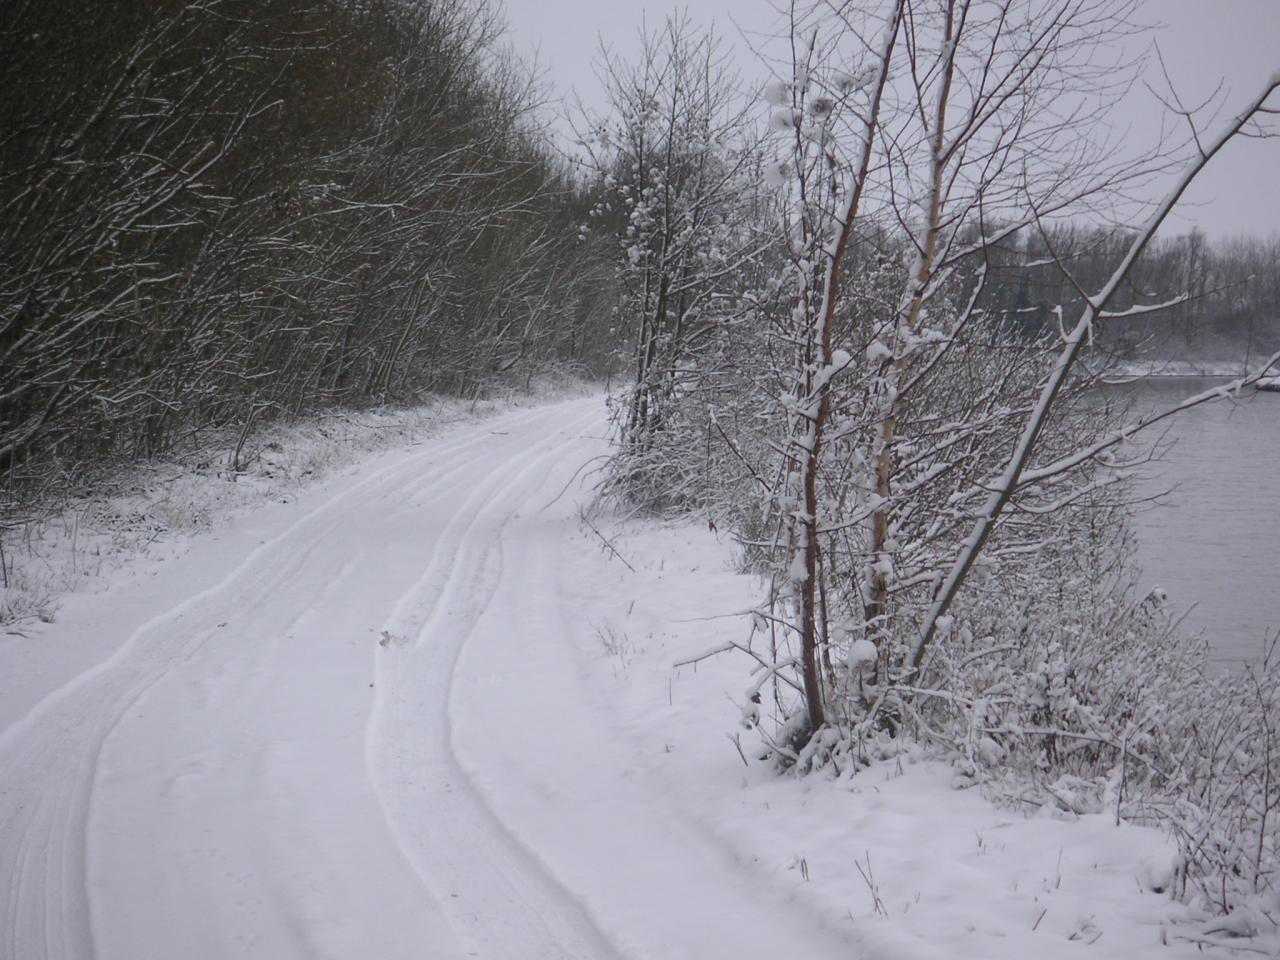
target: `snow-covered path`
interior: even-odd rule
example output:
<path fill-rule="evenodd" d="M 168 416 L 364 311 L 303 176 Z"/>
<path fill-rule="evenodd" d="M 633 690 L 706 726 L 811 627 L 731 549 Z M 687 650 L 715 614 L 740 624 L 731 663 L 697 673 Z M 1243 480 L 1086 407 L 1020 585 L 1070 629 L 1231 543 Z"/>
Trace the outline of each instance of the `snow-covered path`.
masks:
<path fill-rule="evenodd" d="M 603 411 L 596 397 L 508 415 L 371 463 L 285 511 L 278 506 L 172 564 L 155 580 L 81 603 L 59 630 L 101 630 L 104 659 L 66 675 L 36 676 L 22 708 L 0 715 L 0 882 L 3 904 L 0 959 L 199 960 L 203 958 L 572 958 L 724 956 L 848 956 L 847 947 L 786 917 L 724 851 L 666 807 L 656 788 L 613 776 L 603 725 L 587 722 L 590 698 L 564 675 L 573 668 L 557 627 L 573 619 L 572 590 L 557 585 L 556 564 L 577 529 L 577 477 L 584 463 L 603 451 Z M 552 699 L 483 699 L 490 669 L 510 681 L 512 669 L 557 678 Z M 568 791 L 558 779 L 572 769 L 588 770 Z"/>

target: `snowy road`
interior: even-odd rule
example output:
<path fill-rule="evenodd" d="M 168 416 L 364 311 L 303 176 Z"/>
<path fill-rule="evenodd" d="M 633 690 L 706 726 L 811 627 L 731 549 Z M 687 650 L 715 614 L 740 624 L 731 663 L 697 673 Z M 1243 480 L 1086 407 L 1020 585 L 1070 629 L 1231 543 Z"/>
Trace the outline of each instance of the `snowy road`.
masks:
<path fill-rule="evenodd" d="M 228 958 L 530 958 L 847 956 L 847 947 L 809 932 L 753 888 L 731 856 L 670 812 L 653 789 L 613 775 L 606 732 L 586 719 L 591 702 L 566 680 L 565 625 L 573 621 L 572 591 L 556 584 L 558 559 L 577 530 L 577 474 L 603 448 L 602 404 L 595 398 L 513 413 L 372 462 L 299 503 L 262 512 L 170 564 L 155 581 L 89 599 L 52 631 L 100 631 L 103 660 L 36 680 L 19 708 L 0 715 L 0 883 L 3 893 L 0 959 L 126 960 Z M 544 684 L 523 702 L 516 670 Z M 569 790 L 556 771 L 587 771 Z"/>

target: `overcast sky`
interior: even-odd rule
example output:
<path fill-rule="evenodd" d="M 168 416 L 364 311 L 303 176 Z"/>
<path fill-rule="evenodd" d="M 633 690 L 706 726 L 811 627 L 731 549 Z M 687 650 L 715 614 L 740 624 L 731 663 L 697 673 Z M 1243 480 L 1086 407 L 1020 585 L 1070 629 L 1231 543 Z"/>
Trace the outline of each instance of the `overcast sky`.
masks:
<path fill-rule="evenodd" d="M 1158 42 L 1175 85 L 1186 103 L 1203 101 L 1221 84 L 1229 112 L 1254 95 L 1271 73 L 1280 68 L 1280 0 L 1143 0 L 1142 15 L 1147 22 L 1164 24 L 1150 35 Z M 620 58 L 634 56 L 642 17 L 657 26 L 678 5 L 646 0 L 502 0 L 513 46 L 525 56 L 535 54 L 558 96 L 575 91 L 588 106 L 599 109 L 604 105 L 591 67 L 602 41 Z M 1280 230 L 1280 140 L 1247 140 L 1231 144 L 1194 187 L 1168 229 L 1184 230 L 1194 223 L 1216 238 L 1242 232 L 1267 234 Z M 777 20 L 768 0 L 688 0 L 683 6 L 696 24 L 714 24 L 733 45 L 744 84 L 764 82 L 768 72 L 757 64 L 739 33 L 769 32 Z M 1162 108 L 1152 95 L 1141 89 L 1132 94 L 1115 124 L 1133 128 L 1137 137 L 1152 137 L 1159 127 L 1153 119 Z M 1157 71 L 1149 78 L 1154 85 L 1165 86 Z"/>

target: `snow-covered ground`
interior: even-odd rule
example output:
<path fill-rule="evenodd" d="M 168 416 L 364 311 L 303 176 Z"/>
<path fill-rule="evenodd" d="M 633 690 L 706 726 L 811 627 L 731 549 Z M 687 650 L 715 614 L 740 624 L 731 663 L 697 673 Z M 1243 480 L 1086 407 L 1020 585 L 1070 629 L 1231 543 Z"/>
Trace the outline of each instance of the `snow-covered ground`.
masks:
<path fill-rule="evenodd" d="M 1192 957 L 1181 910 L 1160 892 L 1174 851 L 1160 834 L 1089 816 L 1071 822 L 995 809 L 975 791 L 954 791 L 945 765 L 903 758 L 844 781 L 778 779 L 756 761 L 750 732 L 733 741 L 746 665 L 727 657 L 674 671 L 672 663 L 746 630 L 740 612 L 755 600 L 751 579 L 732 573 L 732 548 L 704 530 L 635 523 L 608 527 L 617 557 L 578 521 L 590 482 L 588 463 L 605 452 L 603 406 L 598 397 L 509 412 L 416 445 L 372 454 L 357 467 L 222 522 L 185 543 L 181 557 L 112 568 L 96 589 L 65 602 L 56 621 L 0 644 L 0 959 L 229 958 L 673 958 Z"/>
<path fill-rule="evenodd" d="M 337 410 L 296 422 L 273 422 L 255 431 L 240 447 L 238 470 L 231 467 L 239 437 L 235 430 L 205 431 L 188 445 L 157 461 L 105 467 L 60 484 L 61 495 L 17 511 L 23 522 L 0 527 L 0 556 L 5 561 L 0 583 L 0 638 L 14 632 L 39 633 L 38 621 L 52 621 L 69 596 L 112 588 L 117 567 L 127 563 L 133 576 L 153 561 L 165 561 L 185 552 L 192 538 L 218 526 L 226 516 L 267 503 L 288 500 L 336 471 L 348 469 L 379 452 L 401 448 L 515 406 L 545 403 L 549 397 L 582 395 L 587 385 L 544 382 L 533 395 L 477 401 L 438 397 L 421 406 L 401 409 Z"/>
<path fill-rule="evenodd" d="M 579 703 L 577 716 L 554 721 L 591 726 L 603 744 L 592 769 L 613 771 L 614 808 L 624 806 L 636 782 L 656 791 L 696 833 L 711 837 L 795 927 L 830 930 L 856 944 L 846 956 L 891 960 L 947 958 L 1169 958 L 1203 956 L 1204 928 L 1166 893 L 1176 848 L 1160 831 L 1116 824 L 1110 816 L 1072 817 L 1046 811 L 1025 813 L 992 806 L 977 789 L 959 789 L 948 765 L 908 756 L 843 779 L 777 777 L 761 762 L 750 732 L 733 740 L 751 664 L 727 655 L 673 671 L 672 664 L 747 635 L 745 611 L 760 602 L 753 579 L 733 573 L 730 548 L 705 529 L 632 523 L 608 531 L 612 545 L 635 571 L 608 557 L 594 533 L 580 533 L 559 568 L 560 592 L 576 599 L 581 614 L 568 629 L 577 655 L 553 671 L 574 681 L 557 683 L 550 703 Z M 540 730 L 525 730 L 502 766 L 488 767 L 481 739 L 469 745 L 482 783 L 505 818 L 541 839 L 551 863 L 587 870 L 568 825 L 558 834 L 528 811 L 539 788 L 526 787 L 524 804 L 511 781 L 571 782 L 575 761 L 551 751 L 528 763 Z M 470 674 L 462 670 L 454 710 L 468 717 Z M 515 698 L 523 687 L 514 679 L 502 689 Z M 543 816 L 575 816 L 549 808 Z"/>

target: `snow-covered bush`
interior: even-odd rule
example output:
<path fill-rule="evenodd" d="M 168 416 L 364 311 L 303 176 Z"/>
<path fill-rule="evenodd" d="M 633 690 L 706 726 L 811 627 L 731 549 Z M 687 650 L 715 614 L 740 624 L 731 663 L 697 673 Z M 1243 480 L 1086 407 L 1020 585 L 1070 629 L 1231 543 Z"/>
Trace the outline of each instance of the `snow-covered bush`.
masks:
<path fill-rule="evenodd" d="M 1063 815 L 1106 812 L 1117 819 L 1159 824 L 1178 840 L 1180 858 L 1168 892 L 1221 916 L 1241 909 L 1250 919 L 1237 933 L 1265 924 L 1274 929 L 1280 902 L 1280 751 L 1273 720 L 1280 705 L 1280 666 L 1273 654 L 1233 672 L 1209 661 L 1206 641 L 1181 634 L 1156 596 L 1138 597 L 1126 576 L 1123 517 L 1099 529 L 1093 517 L 1094 543 L 1062 553 L 1056 589 L 967 604 L 949 635 L 941 641 L 914 697 L 903 698 L 905 729 L 915 738 L 934 743 L 955 760 L 961 782 L 982 783 L 1007 802 L 1032 809 L 1046 807 Z"/>
<path fill-rule="evenodd" d="M 614 113 L 609 118 L 585 120 L 592 133 L 585 138 L 599 197 L 589 227 L 612 245 L 618 278 L 618 358 L 626 375 L 612 405 L 619 442 L 610 475 L 610 491 L 621 499 L 648 509 L 708 509 L 734 502 L 722 490 L 725 475 L 723 437 L 714 417 L 733 414 L 758 327 L 762 224 L 768 204 L 744 101 L 737 95 L 735 78 L 724 71 L 721 44 L 713 33 L 696 33 L 685 19 L 674 18 L 645 38 L 638 63 L 611 61 L 602 69 Z"/>
<path fill-rule="evenodd" d="M 1028 813 L 1045 812 L 1065 818 L 1091 813 L 1161 827 L 1176 839 L 1180 856 L 1158 889 L 1227 922 L 1232 936 L 1276 931 L 1280 917 L 1280 750 L 1275 719 L 1280 709 L 1280 654 L 1274 644 L 1263 661 L 1230 670 L 1209 660 L 1207 641 L 1180 633 L 1159 591 L 1144 596 L 1133 589 L 1124 509 L 1099 506 L 1061 519 L 1062 537 L 1040 564 L 1037 584 L 1026 566 L 991 569 L 955 612 L 919 679 L 877 688 L 865 640 L 846 644 L 831 658 L 835 683 L 827 688 L 828 722 L 813 736 L 808 730 L 790 653 L 772 654 L 767 645 L 784 634 L 758 615 L 753 649 L 761 666 L 747 692 L 747 724 L 758 729 L 774 761 L 794 772 L 843 777 L 923 744 L 955 765 L 957 787 L 979 786 L 1001 802 Z"/>

